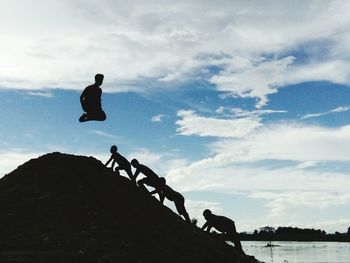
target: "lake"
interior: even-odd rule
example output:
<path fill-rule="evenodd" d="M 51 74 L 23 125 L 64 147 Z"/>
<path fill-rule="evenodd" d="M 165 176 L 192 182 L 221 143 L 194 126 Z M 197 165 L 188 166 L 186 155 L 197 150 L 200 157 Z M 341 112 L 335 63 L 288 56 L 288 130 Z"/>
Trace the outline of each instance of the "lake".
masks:
<path fill-rule="evenodd" d="M 350 243 L 342 242 L 302 242 L 280 241 L 273 241 L 272 244 L 279 246 L 271 247 L 264 247 L 268 243 L 265 241 L 242 241 L 242 246 L 247 255 L 252 255 L 259 260 L 268 263 L 350 263 Z"/>

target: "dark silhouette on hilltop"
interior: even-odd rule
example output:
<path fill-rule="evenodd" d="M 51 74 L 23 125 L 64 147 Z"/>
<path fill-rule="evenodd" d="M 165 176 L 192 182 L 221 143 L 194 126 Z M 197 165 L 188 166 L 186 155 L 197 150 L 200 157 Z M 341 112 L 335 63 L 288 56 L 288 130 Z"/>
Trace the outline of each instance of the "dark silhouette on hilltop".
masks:
<path fill-rule="evenodd" d="M 187 224 L 165 206 L 122 176 L 118 176 L 95 158 L 57 153 L 51 153 L 29 161 L 0 179 L 0 262 L 25 263 L 29 262 L 70 263 L 76 262 L 89 263 L 105 263 L 120 262 L 137 263 L 141 262 L 164 263 L 187 263 L 200 262 L 223 263 L 257 263 L 254 258 L 239 254 L 233 247 L 220 240 L 208 236 L 192 224 Z"/>
<path fill-rule="evenodd" d="M 153 170 L 148 167 L 144 165 L 139 163 L 137 159 L 133 159 L 131 162 L 131 164 L 136 170 L 134 174 L 134 179 L 135 181 L 140 173 L 141 173 L 147 177 L 142 178 L 141 180 L 137 181 L 137 185 L 147 190 L 144 185 L 145 184 L 152 187 L 157 188 L 159 183 L 159 177 Z M 160 194 L 159 197 L 160 198 L 161 198 Z"/>
<path fill-rule="evenodd" d="M 83 113 L 81 117 L 79 119 L 80 122 L 84 122 L 93 120 L 100 121 L 104 121 L 106 118 L 105 112 L 102 109 L 101 104 L 101 100 L 102 90 L 99 85 L 102 85 L 104 76 L 101 74 L 96 74 L 95 77 L 95 83 L 85 88 L 80 97 L 80 100 L 82 108 L 86 113 Z"/>
<path fill-rule="evenodd" d="M 186 210 L 184 205 L 185 201 L 184 197 L 178 192 L 177 192 L 167 185 L 164 177 L 158 178 L 158 182 L 156 190 L 152 191 L 151 194 L 159 193 L 161 203 L 163 203 L 165 198 L 166 198 L 171 201 L 173 201 L 179 214 L 180 215 L 184 216 L 185 220 L 189 223 L 191 223 L 190 217 L 189 216 Z"/>
<path fill-rule="evenodd" d="M 114 167 L 117 162 L 118 166 L 115 169 L 115 170 L 119 175 L 119 171 L 121 170 L 125 170 L 131 181 L 135 182 L 135 179 L 132 173 L 131 166 L 130 162 L 123 156 L 122 155 L 118 153 L 118 149 L 116 145 L 113 145 L 110 149 L 111 155 L 110 159 L 105 163 L 106 168 L 108 166 L 110 162 L 112 162 L 111 169 L 113 170 Z"/>
<path fill-rule="evenodd" d="M 236 248 L 242 253 L 244 253 L 239 239 L 238 238 L 234 221 L 226 217 L 213 214 L 209 209 L 206 209 L 203 213 L 204 218 L 206 219 L 206 223 L 202 226 L 202 230 L 208 229 L 207 230 L 207 232 L 210 232 L 211 228 L 213 227 L 219 231 L 226 234 L 228 236 L 229 240 L 233 242 Z"/>

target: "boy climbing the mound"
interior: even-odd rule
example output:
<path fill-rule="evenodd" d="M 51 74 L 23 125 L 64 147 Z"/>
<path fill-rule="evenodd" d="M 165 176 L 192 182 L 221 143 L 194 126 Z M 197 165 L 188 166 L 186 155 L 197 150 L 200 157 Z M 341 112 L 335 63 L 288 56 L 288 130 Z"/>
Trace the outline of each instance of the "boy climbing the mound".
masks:
<path fill-rule="evenodd" d="M 131 181 L 135 182 L 135 179 L 132 173 L 131 165 L 130 163 L 125 157 L 118 153 L 118 149 L 116 145 L 113 145 L 110 149 L 111 155 L 110 159 L 106 162 L 105 166 L 107 167 L 111 161 L 112 163 L 111 167 L 113 171 L 113 169 L 115 165 L 116 162 L 118 165 L 115 169 L 115 171 L 119 174 L 120 169 L 121 170 L 125 170 L 125 171 L 128 175 Z"/>
<path fill-rule="evenodd" d="M 209 209 L 205 209 L 207 210 L 204 210 L 203 215 L 206 221 L 204 225 L 202 226 L 202 230 L 207 230 L 205 231 L 210 232 L 211 228 L 215 227 L 214 228 L 223 233 L 226 234 L 230 241 L 232 241 L 238 251 L 244 254 L 241 244 L 240 240 L 238 238 L 234 221 L 224 216 L 221 216 L 213 214 Z"/>
<path fill-rule="evenodd" d="M 106 118 L 105 112 L 102 109 L 101 104 L 101 100 L 102 90 L 99 85 L 102 85 L 104 77 L 102 74 L 96 74 L 95 77 L 95 83 L 85 88 L 80 97 L 81 106 L 86 113 L 83 113 L 79 119 L 79 122 L 84 122 L 93 120 L 100 121 L 104 121 Z"/>
<path fill-rule="evenodd" d="M 188 212 L 186 210 L 184 205 L 185 201 L 184 197 L 178 192 L 177 192 L 167 185 L 164 177 L 160 177 L 156 186 L 156 190 L 152 191 L 151 193 L 152 195 L 156 193 L 160 194 L 160 202 L 163 203 L 165 198 L 166 198 L 171 201 L 173 201 L 179 214 L 183 216 L 188 223 L 192 223 L 191 222 Z"/>

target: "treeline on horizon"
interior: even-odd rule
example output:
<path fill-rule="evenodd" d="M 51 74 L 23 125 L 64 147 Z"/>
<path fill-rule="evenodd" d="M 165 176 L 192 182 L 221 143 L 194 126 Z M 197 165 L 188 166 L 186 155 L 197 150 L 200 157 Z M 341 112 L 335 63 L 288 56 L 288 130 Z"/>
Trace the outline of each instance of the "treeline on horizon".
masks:
<path fill-rule="evenodd" d="M 347 232 L 343 233 L 337 232 L 331 234 L 327 234 L 326 231 L 318 229 L 305 229 L 294 227 L 279 227 L 276 229 L 272 227 L 261 227 L 260 230 L 256 230 L 251 234 L 243 232 L 239 234 L 241 240 L 250 241 L 248 240 L 257 241 L 327 241 L 350 242 L 350 226 Z"/>
<path fill-rule="evenodd" d="M 304 229 L 296 227 L 278 227 L 277 229 L 268 226 L 260 228 L 260 231 L 256 230 L 252 233 L 242 232 L 238 234 L 241 241 L 322 241 L 345 242 L 350 242 L 350 226 L 347 232 L 343 233 L 337 232 L 329 234 L 326 231 L 318 229 Z M 215 231 L 211 233 L 213 237 L 229 241 L 225 235 L 226 234 L 220 234 Z"/>

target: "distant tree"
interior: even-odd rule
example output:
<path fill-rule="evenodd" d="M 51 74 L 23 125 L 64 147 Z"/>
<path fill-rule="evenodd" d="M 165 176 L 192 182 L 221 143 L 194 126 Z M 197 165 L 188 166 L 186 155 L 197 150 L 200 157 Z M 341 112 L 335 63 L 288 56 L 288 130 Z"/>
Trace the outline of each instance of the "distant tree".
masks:
<path fill-rule="evenodd" d="M 349 226 L 347 233 L 350 237 L 350 228 Z"/>
<path fill-rule="evenodd" d="M 260 232 L 273 233 L 275 232 L 275 228 L 268 226 L 264 227 L 262 227 L 260 228 Z"/>

